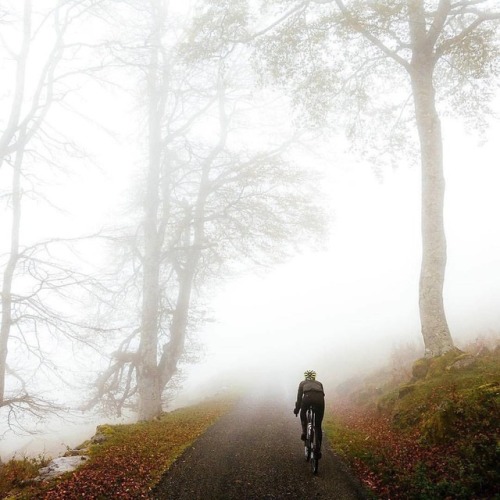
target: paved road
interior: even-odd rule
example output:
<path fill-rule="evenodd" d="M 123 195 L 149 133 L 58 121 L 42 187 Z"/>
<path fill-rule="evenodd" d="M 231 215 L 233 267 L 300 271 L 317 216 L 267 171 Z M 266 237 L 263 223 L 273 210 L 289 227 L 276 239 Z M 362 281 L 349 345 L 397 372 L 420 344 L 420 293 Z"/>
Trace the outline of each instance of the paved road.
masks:
<path fill-rule="evenodd" d="M 167 473 L 152 494 L 153 499 L 253 500 L 268 499 L 326 499 L 345 500 L 366 498 L 356 480 L 350 476 L 344 466 L 324 442 L 323 454 L 318 475 L 314 477 L 308 463 L 304 461 L 303 445 L 300 439 L 300 422 L 293 414 L 289 403 L 278 400 L 267 402 L 254 396 L 241 401 L 233 411 L 223 417 L 202 436 L 181 456 Z"/>

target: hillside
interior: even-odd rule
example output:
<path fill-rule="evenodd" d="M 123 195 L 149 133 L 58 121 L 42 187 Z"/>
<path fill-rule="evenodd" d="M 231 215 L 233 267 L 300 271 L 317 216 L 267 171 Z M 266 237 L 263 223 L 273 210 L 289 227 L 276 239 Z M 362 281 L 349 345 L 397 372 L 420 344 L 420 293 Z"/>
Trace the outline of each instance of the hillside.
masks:
<path fill-rule="evenodd" d="M 333 448 L 347 461 L 377 498 L 426 499 L 441 499 L 500 498 L 499 446 L 500 410 L 500 346 L 493 349 L 484 346 L 475 352 L 454 351 L 435 359 L 419 359 L 413 365 L 410 379 L 396 383 L 387 370 L 378 372 L 357 383 L 349 395 L 345 395 L 334 404 L 326 425 Z"/>

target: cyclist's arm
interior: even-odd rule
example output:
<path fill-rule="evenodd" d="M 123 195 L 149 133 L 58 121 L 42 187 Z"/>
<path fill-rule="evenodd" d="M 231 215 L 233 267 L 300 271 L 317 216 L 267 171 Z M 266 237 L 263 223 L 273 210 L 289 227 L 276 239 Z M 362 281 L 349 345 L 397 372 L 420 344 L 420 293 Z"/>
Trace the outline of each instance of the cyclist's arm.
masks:
<path fill-rule="evenodd" d="M 300 409 L 303 395 L 303 380 L 299 385 L 298 389 L 297 398 L 296 402 L 295 407 L 296 410 Z"/>

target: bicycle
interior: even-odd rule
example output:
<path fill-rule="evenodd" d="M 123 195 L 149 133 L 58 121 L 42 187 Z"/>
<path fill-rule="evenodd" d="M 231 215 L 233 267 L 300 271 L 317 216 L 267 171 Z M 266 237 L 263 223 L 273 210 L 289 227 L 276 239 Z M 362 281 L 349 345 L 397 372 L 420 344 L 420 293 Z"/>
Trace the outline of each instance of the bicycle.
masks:
<path fill-rule="evenodd" d="M 310 461 L 313 474 L 317 474 L 318 472 L 320 455 L 320 451 L 316 429 L 316 414 L 312 405 L 308 407 L 306 414 L 307 425 L 306 429 L 305 450 L 305 460 Z"/>

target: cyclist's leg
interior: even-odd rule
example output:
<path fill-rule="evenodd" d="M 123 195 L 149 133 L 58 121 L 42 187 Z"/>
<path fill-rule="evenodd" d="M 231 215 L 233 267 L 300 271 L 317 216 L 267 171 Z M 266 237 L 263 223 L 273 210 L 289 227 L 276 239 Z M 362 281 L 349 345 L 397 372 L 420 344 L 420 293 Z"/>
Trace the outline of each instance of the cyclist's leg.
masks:
<path fill-rule="evenodd" d="M 307 418 L 306 414 L 308 406 L 306 405 L 304 399 L 306 398 L 303 398 L 300 411 L 300 417 L 302 429 L 301 440 L 305 440 L 307 424 Z"/>
<path fill-rule="evenodd" d="M 316 430 L 318 438 L 318 445 L 319 449 L 321 449 L 322 437 L 322 423 L 325 409 L 324 400 L 316 405 Z"/>

